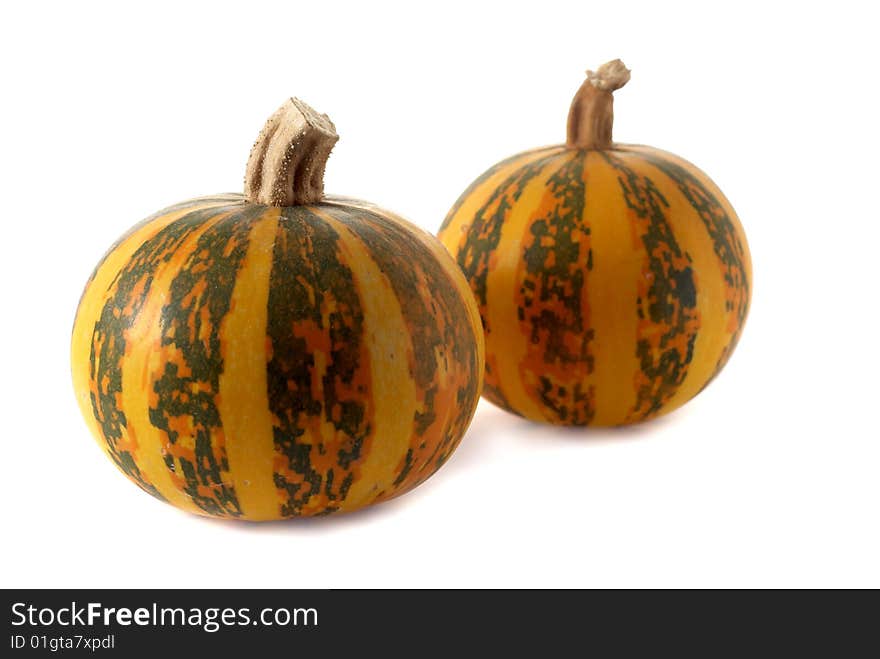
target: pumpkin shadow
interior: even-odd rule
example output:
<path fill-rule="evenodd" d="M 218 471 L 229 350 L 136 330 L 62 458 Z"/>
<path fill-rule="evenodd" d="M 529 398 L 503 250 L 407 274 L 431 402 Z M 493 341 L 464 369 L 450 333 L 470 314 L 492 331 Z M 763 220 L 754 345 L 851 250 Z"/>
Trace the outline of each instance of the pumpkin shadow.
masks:
<path fill-rule="evenodd" d="M 647 439 L 662 435 L 668 428 L 681 420 L 681 410 L 647 421 L 627 426 L 607 427 L 581 427 L 559 426 L 535 422 L 506 411 L 482 400 L 480 406 L 461 444 L 441 472 L 484 465 L 496 454 L 509 450 L 512 445 L 529 444 L 529 450 L 539 450 L 543 447 L 557 447 L 562 443 L 575 450 L 589 450 L 597 446 Z"/>
<path fill-rule="evenodd" d="M 402 507 L 416 505 L 418 496 L 431 496 L 430 492 L 433 488 L 442 487 L 446 480 L 455 478 L 459 470 L 484 469 L 499 455 L 509 450 L 511 445 L 527 443 L 530 451 L 565 444 L 574 451 L 587 450 L 599 445 L 641 440 L 663 434 L 664 429 L 680 420 L 681 409 L 650 421 L 628 426 L 597 428 L 554 426 L 531 421 L 503 410 L 485 401 L 482 401 L 461 443 L 445 465 L 415 489 L 391 500 L 347 513 L 264 522 L 254 522 L 195 517 L 200 523 L 224 526 L 234 531 L 259 534 L 326 534 L 330 532 L 349 530 L 398 514 Z"/>

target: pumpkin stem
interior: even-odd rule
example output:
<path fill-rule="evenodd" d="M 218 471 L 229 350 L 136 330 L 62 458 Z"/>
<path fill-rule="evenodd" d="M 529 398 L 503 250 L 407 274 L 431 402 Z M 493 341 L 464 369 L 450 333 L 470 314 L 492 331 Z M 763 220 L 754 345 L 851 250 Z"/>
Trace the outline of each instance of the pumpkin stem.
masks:
<path fill-rule="evenodd" d="M 338 138 L 334 125 L 327 116 L 320 114 L 299 99 L 290 98 L 268 119 L 251 151 L 246 170 L 245 181 L 245 196 L 249 202 L 274 206 L 290 206 L 318 203 L 323 198 L 323 179 L 326 162 Z"/>
<path fill-rule="evenodd" d="M 601 65 L 596 71 L 587 70 L 587 80 L 581 85 L 572 102 L 568 116 L 566 145 L 571 148 L 600 150 L 610 148 L 612 143 L 613 107 L 613 96 L 612 92 L 624 86 L 630 80 L 630 73 L 621 60 L 617 59 Z"/>

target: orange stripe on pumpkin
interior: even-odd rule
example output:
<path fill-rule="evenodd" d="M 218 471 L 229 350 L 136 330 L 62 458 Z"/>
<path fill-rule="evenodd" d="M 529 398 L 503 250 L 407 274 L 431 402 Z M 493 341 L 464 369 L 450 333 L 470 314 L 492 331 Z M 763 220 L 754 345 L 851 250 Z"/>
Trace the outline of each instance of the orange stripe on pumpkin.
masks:
<path fill-rule="evenodd" d="M 356 477 L 340 509 L 351 510 L 371 503 L 387 492 L 393 491 L 397 468 L 409 449 L 412 432 L 412 420 L 417 408 L 416 388 L 411 376 L 414 357 L 409 328 L 404 318 L 400 302 L 388 277 L 394 274 L 380 268 L 370 251 L 350 229 L 344 218 L 340 219 L 334 215 L 335 208 L 326 206 L 313 207 L 313 211 L 332 226 L 340 236 L 339 248 L 341 257 L 350 265 L 363 312 L 363 341 L 369 354 L 371 386 L 369 390 L 373 408 L 371 432 L 356 466 Z M 357 217 L 356 222 L 371 222 L 370 217 Z"/>
<path fill-rule="evenodd" d="M 261 218 L 255 221 L 249 235 L 248 250 L 237 277 L 229 312 L 224 320 L 221 337 L 224 369 L 219 381 L 217 404 L 224 432 L 230 473 L 243 515 L 250 520 L 278 519 L 282 501 L 273 479 L 275 452 L 271 417 L 269 411 L 266 368 L 267 354 L 266 335 L 268 290 L 274 243 L 280 212 L 278 208 L 267 207 Z"/>
<path fill-rule="evenodd" d="M 591 315 L 594 332 L 593 348 L 595 357 L 594 373 L 596 413 L 590 425 L 601 426 L 618 424 L 635 404 L 636 399 L 633 378 L 621 377 L 621 373 L 634 374 L 640 370 L 636 352 L 636 316 L 634 312 L 644 257 L 644 248 L 621 200 L 617 173 L 596 151 L 588 152 L 585 170 L 586 198 L 584 213 L 590 223 L 593 266 L 587 277 L 588 296 L 595 312 Z"/>
<path fill-rule="evenodd" d="M 400 494 L 430 476 L 454 449 L 472 415 L 478 389 L 479 354 L 472 326 L 468 320 L 471 316 L 453 278 L 414 231 L 409 223 L 389 213 L 363 207 L 357 214 L 335 205 L 332 213 L 360 239 L 390 283 L 401 306 L 407 334 L 412 343 L 408 376 L 415 384 L 416 406 L 410 418 L 410 446 L 398 465 L 392 489 L 381 494 L 380 500 Z"/>

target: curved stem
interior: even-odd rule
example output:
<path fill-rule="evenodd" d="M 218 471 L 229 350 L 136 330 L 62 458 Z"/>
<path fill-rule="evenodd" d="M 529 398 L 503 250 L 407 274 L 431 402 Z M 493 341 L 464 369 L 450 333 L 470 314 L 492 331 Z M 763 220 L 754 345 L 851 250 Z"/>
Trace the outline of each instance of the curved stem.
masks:
<path fill-rule="evenodd" d="M 318 203 L 323 197 L 323 179 L 326 162 L 333 147 L 338 139 L 334 125 L 327 116 L 319 114 L 305 103 L 295 98 L 290 98 L 268 120 L 258 137 L 249 157 L 245 178 L 245 197 L 252 203 L 276 206 L 291 206 Z"/>
<path fill-rule="evenodd" d="M 630 72 L 619 59 L 602 65 L 595 72 L 587 70 L 587 80 L 581 85 L 572 102 L 568 116 L 566 145 L 572 148 L 585 149 L 606 149 L 612 146 L 613 111 L 613 92 L 626 84 L 630 78 Z"/>

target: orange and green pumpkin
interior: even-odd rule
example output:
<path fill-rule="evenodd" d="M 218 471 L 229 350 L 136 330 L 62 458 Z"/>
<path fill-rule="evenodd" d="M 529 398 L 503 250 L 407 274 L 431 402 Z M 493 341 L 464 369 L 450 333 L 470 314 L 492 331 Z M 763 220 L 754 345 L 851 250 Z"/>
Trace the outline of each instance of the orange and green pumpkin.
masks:
<path fill-rule="evenodd" d="M 485 397 L 499 406 L 531 419 L 555 424 L 608 426 L 639 422 L 673 410 L 700 392 L 727 363 L 744 327 L 751 294 L 751 264 L 746 238 L 733 208 L 715 184 L 696 167 L 678 156 L 650 147 L 612 143 L 612 92 L 629 80 L 629 72 L 618 59 L 589 74 L 573 102 L 569 116 L 567 144 L 520 153 L 496 165 L 479 177 L 461 196 L 447 215 L 439 236 L 463 270 L 476 297 L 486 336 Z"/>
<path fill-rule="evenodd" d="M 121 471 L 145 491 L 184 510 L 215 517 L 266 520 L 349 511 L 399 495 L 427 479 L 448 459 L 464 434 L 479 398 L 483 369 L 483 342 L 477 310 L 464 277 L 437 239 L 387 211 L 353 199 L 323 196 L 323 168 L 337 135 L 330 120 L 293 98 L 272 117 L 254 147 L 248 166 L 245 195 L 226 194 L 196 199 L 167 208 L 133 228 L 111 248 L 93 272 L 80 301 L 72 336 L 72 373 L 79 406 L 97 442 Z"/>

